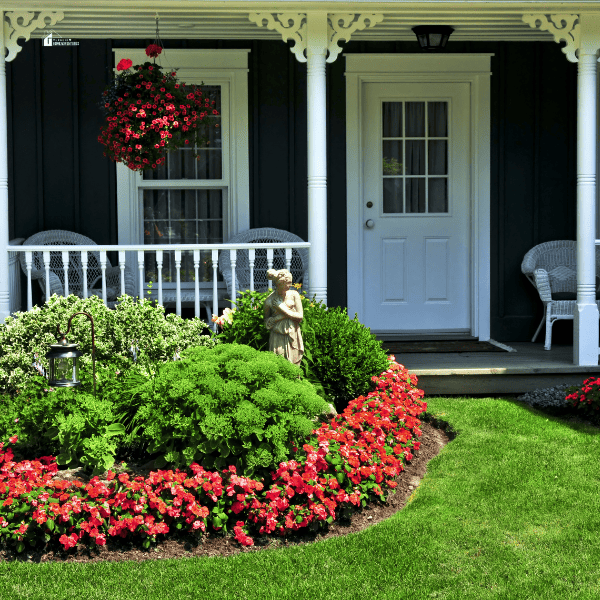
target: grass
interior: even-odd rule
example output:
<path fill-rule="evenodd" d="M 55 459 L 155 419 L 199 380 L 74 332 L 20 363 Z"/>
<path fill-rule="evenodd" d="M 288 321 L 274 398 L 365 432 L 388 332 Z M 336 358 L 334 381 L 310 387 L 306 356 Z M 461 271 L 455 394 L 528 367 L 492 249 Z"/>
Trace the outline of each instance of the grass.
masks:
<path fill-rule="evenodd" d="M 448 422 L 459 434 L 429 465 L 427 474 L 405 508 L 390 519 L 360 533 L 307 545 L 235 556 L 132 563 L 59 564 L 0 563 L 0 599 L 108 599 L 113 600 L 197 598 L 226 600 L 241 599 L 380 600 L 435 599 L 569 599 L 600 598 L 600 429 L 565 422 L 515 401 L 495 398 L 428 398 L 428 413 Z"/>

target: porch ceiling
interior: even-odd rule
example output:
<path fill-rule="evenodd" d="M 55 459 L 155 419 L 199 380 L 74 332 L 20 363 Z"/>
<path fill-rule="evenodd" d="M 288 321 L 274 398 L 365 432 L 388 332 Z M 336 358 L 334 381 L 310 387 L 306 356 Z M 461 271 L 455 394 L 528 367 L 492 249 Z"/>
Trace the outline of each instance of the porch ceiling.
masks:
<path fill-rule="evenodd" d="M 153 39 L 155 35 L 155 15 L 159 13 L 161 39 L 282 39 L 278 33 L 256 25 L 248 20 L 248 12 L 281 12 L 284 5 L 286 12 L 305 12 L 309 10 L 325 10 L 337 13 L 381 12 L 385 15 L 383 21 L 375 26 L 352 34 L 352 40 L 404 41 L 416 39 L 410 28 L 424 24 L 445 24 L 455 28 L 451 41 L 553 41 L 550 33 L 531 28 L 522 21 L 522 15 L 528 13 L 568 13 L 595 12 L 600 10 L 600 2 L 522 2 L 515 0 L 482 3 L 462 1 L 446 2 L 407 2 L 403 0 L 388 2 L 363 1 L 351 2 L 340 0 L 316 2 L 303 2 L 295 0 L 278 0 L 274 2 L 259 0 L 235 1 L 155 0 L 151 2 L 138 0 L 18 0 L 18 6 L 3 5 L 3 10 L 64 10 L 64 19 L 48 28 L 67 39 Z M 45 37 L 48 31 L 38 29 L 31 34 L 35 38 Z"/>

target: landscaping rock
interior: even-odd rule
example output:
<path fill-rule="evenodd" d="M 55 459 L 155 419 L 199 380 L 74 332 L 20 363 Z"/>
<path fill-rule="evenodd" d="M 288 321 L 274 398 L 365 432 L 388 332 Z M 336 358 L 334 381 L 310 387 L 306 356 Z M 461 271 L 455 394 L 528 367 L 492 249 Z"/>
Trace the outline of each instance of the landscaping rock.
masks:
<path fill-rule="evenodd" d="M 562 384 L 551 388 L 538 389 L 519 396 L 515 400 L 525 402 L 533 406 L 565 408 L 569 405 L 568 404 L 565 399 L 567 389 L 572 386 L 566 384 Z"/>

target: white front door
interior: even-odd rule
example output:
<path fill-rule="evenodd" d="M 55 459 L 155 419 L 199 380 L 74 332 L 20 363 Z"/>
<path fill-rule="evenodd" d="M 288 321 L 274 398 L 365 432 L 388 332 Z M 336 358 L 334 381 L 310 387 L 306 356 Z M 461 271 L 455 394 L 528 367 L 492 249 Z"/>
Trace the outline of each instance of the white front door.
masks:
<path fill-rule="evenodd" d="M 470 91 L 468 83 L 404 83 L 365 83 L 363 90 L 363 138 L 362 241 L 363 253 L 362 270 L 363 312 L 360 320 L 376 332 L 469 332 L 471 327 L 470 234 Z"/>

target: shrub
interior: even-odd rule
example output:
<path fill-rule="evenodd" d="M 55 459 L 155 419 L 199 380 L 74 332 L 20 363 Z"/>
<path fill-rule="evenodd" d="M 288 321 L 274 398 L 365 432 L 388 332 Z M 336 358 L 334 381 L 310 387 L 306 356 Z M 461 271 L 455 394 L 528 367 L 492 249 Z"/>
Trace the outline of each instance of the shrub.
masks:
<path fill-rule="evenodd" d="M 301 366 L 306 378 L 314 383 L 322 385 L 327 399 L 335 402 L 338 411 L 343 410 L 351 399 L 368 393 L 373 387 L 371 378 L 385 370 L 388 362 L 380 341 L 355 317 L 350 319 L 345 308 L 327 307 L 321 302 L 311 301 L 302 294 L 304 317 L 301 327 L 305 350 Z M 258 349 L 268 347 L 269 334 L 264 325 L 263 303 L 271 292 L 243 292 L 236 301 L 236 309 L 231 316 L 231 321 L 223 322 L 223 331 L 216 337 L 225 342 L 244 343 Z"/>
<path fill-rule="evenodd" d="M 327 406 L 309 383 L 299 379 L 300 370 L 282 357 L 238 344 L 225 344 L 211 348 L 193 348 L 186 351 L 181 360 L 162 365 L 155 377 L 144 382 L 142 378 L 131 376 L 125 379 L 115 400 L 120 421 L 127 425 L 128 433 L 144 441 L 150 454 L 159 454 L 154 466 L 159 467 L 167 463 L 179 468 L 197 460 L 204 468 L 218 468 L 233 465 L 246 476 L 267 472 L 291 455 L 291 440 L 309 435 L 314 425 L 310 419 L 320 414 Z"/>
<path fill-rule="evenodd" d="M 198 319 L 185 320 L 172 313 L 164 317 L 164 308 L 160 306 L 154 307 L 151 302 L 145 299 L 139 302 L 128 296 L 121 297 L 116 309 L 110 311 L 96 295 L 84 300 L 73 295 L 65 297 L 53 295 L 47 303 L 30 311 L 17 313 L 15 317 L 8 317 L 0 327 L 0 392 L 12 394 L 25 386 L 30 379 L 49 367 L 45 356 L 51 345 L 57 343 L 57 325 L 64 333 L 71 315 L 77 312 L 89 312 L 94 319 L 95 331 L 96 361 L 99 379 L 103 381 L 112 379 L 116 370 L 124 371 L 131 367 L 138 355 L 148 362 L 162 362 L 173 359 L 175 354 L 193 345 L 213 346 L 216 342 L 212 336 L 203 334 L 207 324 Z M 81 367 L 80 374 L 82 380 L 91 385 L 92 361 L 91 355 L 92 345 L 91 326 L 89 320 L 81 314 L 74 318 L 67 340 L 77 342 L 84 355 L 79 359 Z M 36 361 L 38 370 L 33 366 Z"/>
<path fill-rule="evenodd" d="M 575 386 L 571 387 L 566 390 L 566 401 L 579 411 L 588 416 L 598 419 L 600 418 L 600 378 L 591 377 L 583 382 L 582 386 Z"/>
<path fill-rule="evenodd" d="M 38 376 L 28 382 L 27 390 L 7 400 L 11 408 L 8 412 L 11 416 L 18 415 L 11 423 L 2 423 L 6 428 L 2 430 L 5 435 L 18 435 L 19 441 L 15 447 L 18 453 L 24 456 L 57 455 L 57 465 L 70 467 L 83 466 L 94 474 L 100 474 L 113 466 L 117 446 L 112 436 L 126 433 L 122 425 L 115 423 L 112 402 L 74 388 L 59 388 L 53 391 L 48 390 L 46 379 Z"/>

